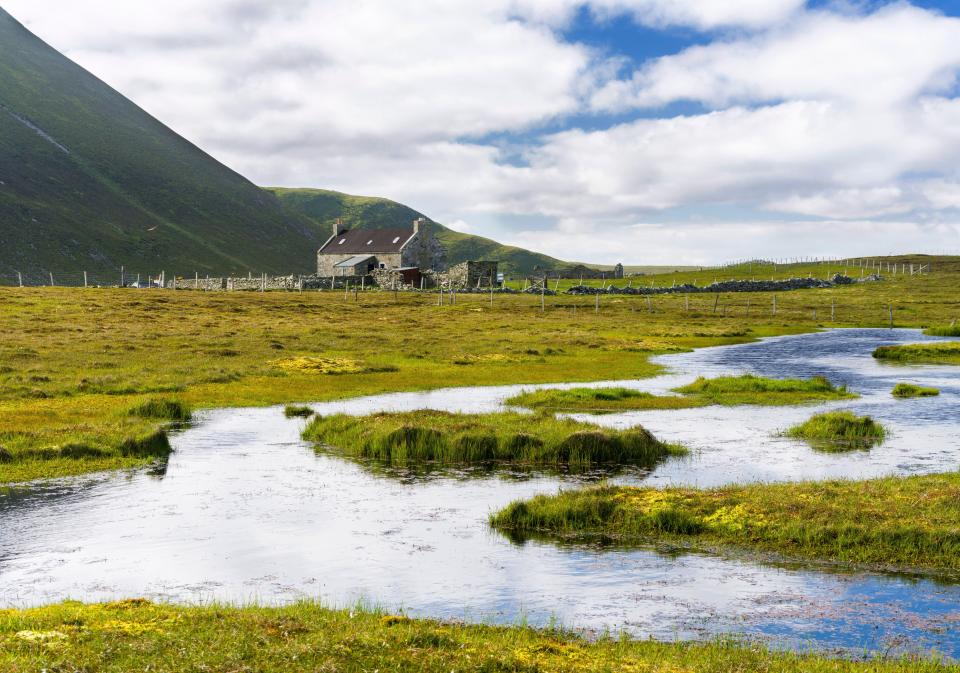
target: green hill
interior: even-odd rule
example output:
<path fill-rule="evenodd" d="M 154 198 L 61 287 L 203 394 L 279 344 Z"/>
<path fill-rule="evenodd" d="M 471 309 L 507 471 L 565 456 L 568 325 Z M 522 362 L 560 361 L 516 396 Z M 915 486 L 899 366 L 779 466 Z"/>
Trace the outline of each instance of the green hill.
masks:
<path fill-rule="evenodd" d="M 263 190 L 222 164 L 159 122 L 126 98 L 34 36 L 0 8 L 0 282 L 19 270 L 34 278 L 50 271 L 62 274 L 90 271 L 114 275 L 122 265 L 132 273 L 243 273 L 247 272 L 302 273 L 315 270 L 315 251 L 327 239 L 331 220 L 339 217 L 356 226 L 404 225 L 421 214 L 389 200 L 356 197 L 318 190 Z M 431 222 L 453 262 L 471 258 L 496 258 L 519 272 L 559 264 L 551 258 L 455 232 Z"/>
<path fill-rule="evenodd" d="M 0 8 L 0 231 L 4 244 L 0 257 L 0 270 L 113 270 L 123 264 L 129 267 L 176 270 L 310 270 L 321 233 L 312 222 L 285 212 L 277 200 L 170 130 L 113 89 L 35 37 Z"/>
<path fill-rule="evenodd" d="M 309 218 L 320 226 L 324 232 L 328 231 L 335 220 L 339 218 L 349 227 L 369 227 L 374 228 L 404 226 L 409 225 L 415 218 L 424 217 L 428 220 L 428 229 L 434 233 L 447 250 L 448 263 L 453 264 L 468 260 L 495 260 L 501 262 L 502 268 L 508 273 L 520 274 L 532 272 L 535 268 L 556 269 L 568 267 L 567 263 L 548 256 L 516 247 L 504 245 L 490 239 L 454 231 L 432 220 L 421 213 L 407 206 L 384 198 L 355 196 L 329 190 L 306 189 L 268 188 L 270 192 L 278 197 L 291 216 L 301 215 Z"/>

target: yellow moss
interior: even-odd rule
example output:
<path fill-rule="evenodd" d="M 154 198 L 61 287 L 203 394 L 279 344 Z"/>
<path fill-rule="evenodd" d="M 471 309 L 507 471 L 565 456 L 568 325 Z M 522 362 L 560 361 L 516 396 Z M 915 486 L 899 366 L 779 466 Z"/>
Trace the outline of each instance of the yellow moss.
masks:
<path fill-rule="evenodd" d="M 382 625 L 387 626 L 392 626 L 398 624 L 408 623 L 412 621 L 410 618 L 400 615 L 384 615 L 380 620 Z"/>
<path fill-rule="evenodd" d="M 148 633 L 162 633 L 162 631 L 155 622 L 145 622 L 114 620 L 108 620 L 92 628 L 94 630 L 117 632 L 127 635 L 139 636 Z"/>
<path fill-rule="evenodd" d="M 339 358 L 308 356 L 303 356 L 274 361 L 272 364 L 279 368 L 289 372 L 319 374 L 336 374 L 359 373 L 364 369 L 354 360 L 347 358 Z"/>
<path fill-rule="evenodd" d="M 488 354 L 466 354 L 455 357 L 452 361 L 456 364 L 491 363 L 511 363 L 520 361 L 518 358 L 508 355 L 500 353 L 490 353 Z"/>
<path fill-rule="evenodd" d="M 722 506 L 712 514 L 704 518 L 704 523 L 709 527 L 719 531 L 741 532 L 751 528 L 758 528 L 767 525 L 767 520 L 763 515 L 753 512 L 745 504 L 741 503 L 734 506 Z"/>

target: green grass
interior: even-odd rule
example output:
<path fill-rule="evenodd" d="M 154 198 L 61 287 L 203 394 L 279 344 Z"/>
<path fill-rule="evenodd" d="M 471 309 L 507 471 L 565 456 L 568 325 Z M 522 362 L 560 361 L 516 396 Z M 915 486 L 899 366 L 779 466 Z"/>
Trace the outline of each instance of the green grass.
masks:
<path fill-rule="evenodd" d="M 807 441 L 816 449 L 828 452 L 841 452 L 855 450 L 865 450 L 883 442 L 886 436 L 886 432 L 883 426 L 868 416 L 858 416 L 848 411 L 833 411 L 815 415 L 803 423 L 789 429 L 785 432 L 786 436 Z"/>
<path fill-rule="evenodd" d="M 168 399 L 149 399 L 131 408 L 128 413 L 141 418 L 167 420 L 181 422 L 186 422 L 191 420 L 192 416 L 192 412 L 189 407 L 180 401 Z"/>
<path fill-rule="evenodd" d="M 787 379 L 772 379 L 746 374 L 739 376 L 708 379 L 700 376 L 694 383 L 674 389 L 684 396 L 656 396 L 649 393 L 623 388 L 578 388 L 563 390 L 550 389 L 524 392 L 507 400 L 507 404 L 534 409 L 543 409 L 605 412 L 618 410 L 679 409 L 717 404 L 730 406 L 741 405 L 787 405 L 855 398 L 844 386 L 837 387 L 821 376 L 809 380 Z"/>
<path fill-rule="evenodd" d="M 543 409 L 561 411 L 601 412 L 623 410 L 664 409 L 679 409 L 703 406 L 703 402 L 697 400 L 676 396 L 656 396 L 646 392 L 623 388 L 575 388 L 566 390 L 548 389 L 533 391 L 526 391 L 507 400 L 508 405 L 532 409 Z"/>
<path fill-rule="evenodd" d="M 925 330 L 924 329 L 924 334 L 931 336 L 948 337 L 960 337 L 960 324 L 959 326 L 955 320 L 949 326 L 943 326 L 931 327 Z"/>
<path fill-rule="evenodd" d="M 794 379 L 773 379 L 747 374 L 739 376 L 721 377 L 710 379 L 701 377 L 691 384 L 675 389 L 675 391 L 710 403 L 729 406 L 742 405 L 787 405 L 855 398 L 857 395 L 848 391 L 845 386 L 838 387 L 822 376 L 816 376 L 808 380 Z"/>
<path fill-rule="evenodd" d="M 315 418 L 303 433 L 304 439 L 335 448 L 348 455 L 373 459 L 393 464 L 434 463 L 444 465 L 486 463 L 506 463 L 520 465 L 568 467 L 572 469 L 584 469 L 592 466 L 631 464 L 652 466 L 667 456 L 685 454 L 683 449 L 660 442 L 640 426 L 624 430 L 603 429 L 595 425 L 543 414 L 533 415 L 506 412 L 491 414 L 455 414 L 433 411 L 399 413 L 384 413 L 361 417 L 338 415 Z"/>
<path fill-rule="evenodd" d="M 908 383 L 898 383 L 891 392 L 893 396 L 899 398 L 933 397 L 939 395 L 940 391 L 937 388 L 920 386 Z"/>
<path fill-rule="evenodd" d="M 313 409 L 307 406 L 295 405 L 287 405 L 284 410 L 284 415 L 288 418 L 306 418 L 312 416 L 314 413 Z"/>
<path fill-rule="evenodd" d="M 930 343 L 883 346 L 876 348 L 873 353 L 873 357 L 881 360 L 905 363 L 936 364 L 960 364 L 960 342 L 936 342 Z"/>
<path fill-rule="evenodd" d="M 515 502 L 491 517 L 491 525 L 516 537 L 543 536 L 557 540 L 601 536 L 629 546 L 665 542 L 708 549 L 732 548 L 775 554 L 780 558 L 813 560 L 893 569 L 960 570 L 960 473 L 916 477 L 735 486 L 711 489 L 602 487 L 537 496 L 531 500 Z"/>
<path fill-rule="evenodd" d="M 464 624 L 412 619 L 369 609 L 331 610 L 312 603 L 300 603 L 284 607 L 177 607 L 134 600 L 108 604 L 65 603 L 41 608 L 0 611 L 0 669 L 14 673 L 30 671 L 95 671 L 99 673 L 215 671 L 255 671 L 259 673 L 311 673 L 323 671 L 342 673 L 435 673 L 466 672 L 489 673 L 899 673 L 943 673 L 959 667 L 935 660 L 885 658 L 855 661 L 818 655 L 771 651 L 762 646 L 729 640 L 703 643 L 662 643 L 601 636 L 592 642 L 560 630 Z"/>

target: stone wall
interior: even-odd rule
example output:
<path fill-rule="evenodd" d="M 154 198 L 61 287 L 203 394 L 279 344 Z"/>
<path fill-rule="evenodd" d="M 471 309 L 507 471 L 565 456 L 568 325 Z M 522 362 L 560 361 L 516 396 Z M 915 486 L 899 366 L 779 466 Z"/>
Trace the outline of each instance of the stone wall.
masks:
<path fill-rule="evenodd" d="M 795 278 L 780 280 L 759 281 L 753 280 L 735 280 L 716 282 L 706 286 L 698 286 L 687 284 L 664 287 L 620 287 L 613 285 L 604 287 L 576 286 L 567 290 L 566 294 L 577 295 L 614 294 L 633 295 L 648 295 L 686 293 L 768 292 L 804 289 L 821 289 L 856 283 L 880 281 L 882 277 L 875 275 L 859 279 L 854 279 L 837 273 L 830 280 L 811 278 Z"/>
<path fill-rule="evenodd" d="M 442 286 L 453 289 L 465 289 L 490 288 L 492 282 L 495 286 L 497 282 L 498 262 L 490 261 L 468 261 L 453 266 L 444 273 L 438 275 L 437 280 Z"/>

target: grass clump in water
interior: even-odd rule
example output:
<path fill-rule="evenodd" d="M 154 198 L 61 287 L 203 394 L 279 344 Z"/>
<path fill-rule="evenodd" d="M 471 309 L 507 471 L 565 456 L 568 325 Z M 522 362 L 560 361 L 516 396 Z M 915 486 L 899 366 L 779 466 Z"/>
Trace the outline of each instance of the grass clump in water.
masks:
<path fill-rule="evenodd" d="M 284 410 L 284 415 L 288 418 L 306 418 L 312 416 L 314 413 L 313 409 L 307 406 L 295 405 L 287 405 Z"/>
<path fill-rule="evenodd" d="M 835 386 L 824 377 L 814 377 L 808 380 L 794 379 L 773 379 L 747 374 L 709 379 L 701 377 L 692 383 L 674 390 L 684 396 L 656 396 L 649 393 L 625 388 L 578 388 L 563 390 L 549 389 L 523 393 L 508 400 L 509 405 L 538 409 L 597 411 L 692 408 L 716 404 L 729 406 L 744 405 L 787 405 L 855 398 L 844 386 Z"/>
<path fill-rule="evenodd" d="M 947 341 L 930 343 L 881 346 L 874 350 L 873 357 L 877 359 L 895 362 L 927 364 L 960 364 L 960 342 Z"/>
<path fill-rule="evenodd" d="M 895 477 L 862 481 L 836 481 L 732 486 L 710 489 L 676 488 L 663 489 L 604 486 L 540 496 L 513 503 L 490 517 L 491 525 L 519 541 L 533 536 L 558 540 L 602 537 L 629 546 L 668 542 L 711 548 L 737 547 L 792 558 L 861 564 L 887 569 L 960 570 L 960 536 L 956 530 L 960 515 L 960 473 L 912 477 Z"/>
<path fill-rule="evenodd" d="M 189 421 L 192 417 L 192 412 L 188 406 L 181 402 L 175 400 L 159 399 L 150 399 L 135 406 L 128 411 L 129 415 L 149 419 L 166 420 L 180 422 L 184 422 Z"/>
<path fill-rule="evenodd" d="M 900 382 L 892 390 L 892 396 L 899 398 L 933 397 L 941 394 L 938 389 L 931 387 L 926 387 L 908 383 Z"/>
<path fill-rule="evenodd" d="M 833 411 L 815 415 L 803 423 L 787 430 L 786 436 L 808 441 L 814 448 L 830 452 L 840 452 L 859 449 L 864 450 L 883 442 L 886 437 L 886 431 L 883 426 L 868 416 L 858 416 L 848 411 Z"/>
<path fill-rule="evenodd" d="M 823 376 L 816 376 L 809 379 L 775 379 L 757 376 L 752 374 L 709 379 L 701 377 L 691 384 L 675 389 L 675 391 L 710 403 L 728 406 L 743 405 L 786 405 L 854 398 L 858 396 L 848 391 L 845 386 L 836 386 Z"/>
<path fill-rule="evenodd" d="M 596 465 L 627 464 L 652 466 L 667 456 L 686 453 L 683 448 L 662 443 L 640 426 L 624 430 L 605 429 L 592 424 L 545 415 L 529 415 L 514 413 L 478 414 L 456 414 L 434 411 L 417 411 L 400 413 L 383 413 L 362 417 L 335 415 L 315 418 L 302 434 L 305 439 L 336 448 L 349 455 L 397 464 L 424 462 L 443 464 L 498 463 L 544 466 L 561 466 L 580 470 Z"/>
<path fill-rule="evenodd" d="M 656 396 L 650 393 L 624 388 L 575 388 L 571 389 L 548 389 L 524 392 L 507 400 L 508 405 L 534 409 L 593 411 L 634 410 L 653 409 L 677 409 L 704 406 L 701 401 L 675 396 Z"/>

